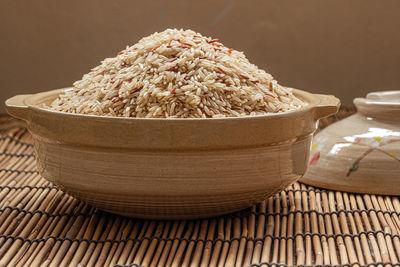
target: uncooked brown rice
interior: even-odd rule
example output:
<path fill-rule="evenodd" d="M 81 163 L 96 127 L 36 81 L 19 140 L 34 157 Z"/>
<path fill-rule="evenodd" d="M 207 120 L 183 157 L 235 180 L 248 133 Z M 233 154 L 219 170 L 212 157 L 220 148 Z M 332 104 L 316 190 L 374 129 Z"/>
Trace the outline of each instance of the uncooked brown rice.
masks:
<path fill-rule="evenodd" d="M 93 69 L 80 80 L 75 82 L 72 89 L 64 91 L 49 107 L 54 110 L 64 112 L 109 116 L 132 117 L 165 118 L 193 118 L 232 117 L 282 112 L 302 107 L 307 104 L 293 96 L 290 88 L 283 87 L 276 82 L 272 76 L 249 62 L 243 53 L 226 47 L 216 39 L 212 39 L 190 30 L 168 29 L 160 33 L 155 33 L 142 39 L 136 44 L 118 53 L 116 57 L 106 59 L 98 66 Z"/>

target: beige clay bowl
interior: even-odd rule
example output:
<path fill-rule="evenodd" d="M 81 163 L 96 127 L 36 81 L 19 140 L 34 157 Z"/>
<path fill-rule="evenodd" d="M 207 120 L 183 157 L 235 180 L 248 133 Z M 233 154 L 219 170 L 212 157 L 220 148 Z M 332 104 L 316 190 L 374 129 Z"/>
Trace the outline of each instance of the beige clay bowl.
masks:
<path fill-rule="evenodd" d="M 307 165 L 312 135 L 316 128 L 316 120 L 336 112 L 340 103 L 334 96 L 317 95 L 298 90 L 293 91 L 298 97 L 308 102 L 308 106 L 298 110 L 279 114 L 236 118 L 190 119 L 164 119 L 122 118 L 80 115 L 56 112 L 41 108 L 42 104 L 51 102 L 60 93 L 60 89 L 32 95 L 18 95 L 6 101 L 6 106 L 9 113 L 26 121 L 33 138 L 38 168 L 42 176 L 72 195 L 106 211 L 123 215 L 145 218 L 167 219 L 209 217 L 243 209 L 264 199 L 283 189 L 303 175 Z"/>

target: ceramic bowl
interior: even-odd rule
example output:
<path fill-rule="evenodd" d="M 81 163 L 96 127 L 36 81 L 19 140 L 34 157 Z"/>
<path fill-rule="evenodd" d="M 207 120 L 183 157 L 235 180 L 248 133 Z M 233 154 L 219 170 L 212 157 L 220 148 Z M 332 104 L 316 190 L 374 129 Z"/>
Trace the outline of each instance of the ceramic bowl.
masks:
<path fill-rule="evenodd" d="M 264 199 L 283 189 L 303 175 L 306 169 L 312 136 L 316 128 L 316 120 L 336 112 L 340 103 L 334 96 L 317 95 L 298 90 L 293 92 L 310 105 L 300 109 L 279 114 L 234 118 L 187 119 L 122 118 L 72 114 L 57 112 L 41 108 L 43 103 L 49 103 L 59 95 L 61 89 L 32 95 L 18 95 L 6 101 L 6 106 L 9 113 L 26 121 L 33 138 L 38 168 L 42 176 L 72 195 L 106 211 L 119 214 L 143 218 L 170 219 L 182 219 L 214 216 L 243 209 Z"/>
<path fill-rule="evenodd" d="M 361 193 L 393 195 L 400 195 L 400 91 L 388 91 L 384 92 L 376 92 L 368 94 L 366 98 L 354 98 L 354 103 L 358 110 L 358 113 L 329 126 L 316 135 L 313 141 L 311 156 L 308 170 L 301 181 L 308 184 L 331 189 L 345 191 Z"/>

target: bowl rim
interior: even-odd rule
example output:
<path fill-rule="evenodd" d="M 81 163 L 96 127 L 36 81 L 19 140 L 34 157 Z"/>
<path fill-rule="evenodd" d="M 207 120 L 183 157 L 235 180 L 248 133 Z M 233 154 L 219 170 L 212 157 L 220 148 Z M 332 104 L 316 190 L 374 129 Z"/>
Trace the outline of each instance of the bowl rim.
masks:
<path fill-rule="evenodd" d="M 300 90 L 294 89 L 294 93 L 309 105 L 292 111 L 255 116 L 212 118 L 140 118 L 118 117 L 78 114 L 55 111 L 40 106 L 44 103 L 48 103 L 57 97 L 61 90 L 67 89 L 63 88 L 30 95 L 18 95 L 6 100 L 7 111 L 12 115 L 27 121 L 30 131 L 37 136 L 62 143 L 96 146 L 101 147 L 124 147 L 138 149 L 160 149 L 164 150 L 171 149 L 222 149 L 236 147 L 262 146 L 289 140 L 299 140 L 308 136 L 315 131 L 316 121 L 321 118 L 337 112 L 340 102 L 335 96 L 314 94 Z M 74 134 L 68 134 L 73 128 Z M 110 138 L 116 134 L 118 138 Z"/>
<path fill-rule="evenodd" d="M 108 120 L 119 121 L 194 121 L 229 121 L 252 120 L 256 120 L 270 118 L 275 118 L 291 116 L 301 113 L 309 111 L 316 108 L 323 108 L 330 103 L 325 103 L 321 96 L 330 97 L 336 102 L 332 104 L 337 107 L 340 105 L 340 101 L 335 96 L 314 94 L 301 90 L 292 88 L 294 95 L 308 104 L 300 108 L 278 113 L 269 113 L 261 115 L 249 115 L 238 117 L 228 117 L 206 118 L 155 118 L 121 117 L 107 116 L 86 114 L 72 113 L 52 110 L 41 106 L 47 99 L 53 99 L 63 91 L 72 89 L 72 87 L 67 87 L 63 88 L 52 90 L 29 95 L 27 95 L 21 100 L 24 107 L 37 112 L 66 117 L 78 117 L 82 119 Z M 11 105 L 6 100 L 6 106 L 8 109 Z"/>

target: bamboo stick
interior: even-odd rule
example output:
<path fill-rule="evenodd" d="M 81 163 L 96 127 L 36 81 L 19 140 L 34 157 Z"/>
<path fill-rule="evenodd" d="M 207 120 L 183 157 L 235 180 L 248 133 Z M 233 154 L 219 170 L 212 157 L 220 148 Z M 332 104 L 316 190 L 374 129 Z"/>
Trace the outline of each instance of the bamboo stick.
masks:
<path fill-rule="evenodd" d="M 399 235 L 400 233 L 400 221 L 399 217 L 395 214 L 397 211 L 396 207 L 399 203 L 398 204 L 398 199 L 393 197 L 394 198 L 392 198 L 388 196 L 386 197 L 385 198 L 385 203 L 388 208 L 388 212 L 393 212 L 390 217 L 390 218 L 391 226 L 393 234 Z M 398 236 L 397 236 L 392 240 L 394 241 L 394 245 L 396 252 L 397 258 L 400 258 L 400 241 Z"/>
<path fill-rule="evenodd" d="M 170 226 L 170 222 L 166 222 L 160 221 L 162 222 L 159 222 L 158 226 L 153 236 L 154 237 L 152 241 L 150 243 L 144 255 L 144 256 L 143 260 L 141 264 L 144 266 L 149 266 L 152 260 L 155 255 L 154 255 L 156 248 L 159 244 L 159 242 L 158 238 L 162 238 L 163 236 L 168 234 L 168 231 Z M 158 258 L 154 260 L 158 262 Z"/>
<path fill-rule="evenodd" d="M 142 226 L 143 226 L 141 230 L 144 235 L 144 231 L 146 228 L 148 223 L 143 224 L 139 221 L 136 221 L 134 224 L 132 229 L 128 235 L 129 239 L 126 243 L 121 252 L 119 257 L 116 262 L 116 264 L 124 264 L 128 262 L 127 260 L 129 256 L 130 253 L 133 252 L 132 255 L 136 250 L 134 245 L 139 243 L 132 240 L 137 237 L 139 238 L 141 237 L 141 233 L 139 233 L 141 225 Z"/>
<path fill-rule="evenodd" d="M 229 244 L 228 242 L 224 242 L 217 266 L 224 266 L 228 253 L 229 248 Z M 229 240 L 231 237 L 232 219 L 231 217 L 226 218 L 225 231 L 224 235 L 226 240 Z"/>
<path fill-rule="evenodd" d="M 193 233 L 192 239 L 197 237 L 198 230 L 200 225 L 199 222 L 195 223 L 192 221 L 188 223 L 188 226 L 184 236 L 184 240 L 182 241 L 177 249 L 176 253 L 173 258 L 171 267 L 172 266 L 180 266 L 181 260 L 185 257 L 184 253 L 187 246 L 188 246 L 189 242 L 187 241 Z M 190 254 L 187 251 L 186 255 Z M 190 251 L 191 253 L 191 248 Z"/>
<path fill-rule="evenodd" d="M 252 259 L 253 252 L 254 248 L 254 242 L 253 240 L 255 236 L 256 220 L 255 211 L 256 213 L 256 208 L 254 205 L 251 209 L 251 212 L 247 221 L 248 221 L 247 226 L 248 226 L 247 235 L 249 237 L 249 241 L 246 244 L 246 251 L 244 260 L 243 265 L 246 266 L 250 266 Z"/>
<path fill-rule="evenodd" d="M 59 266 L 61 267 L 66 266 L 68 266 L 69 263 L 75 254 L 78 246 L 79 246 L 79 242 L 75 241 L 71 242 L 70 246 L 62 261 Z M 85 220 L 84 221 L 81 228 L 76 236 L 77 239 L 82 239 L 84 235 L 91 220 L 91 217 L 86 217 L 88 218 L 81 218 Z"/>
<path fill-rule="evenodd" d="M 43 254 L 41 254 L 42 250 L 46 243 L 47 242 L 43 241 L 31 245 L 24 257 L 27 257 L 25 265 L 30 267 L 35 261 L 38 265 L 41 263 Z M 46 223 L 45 227 L 41 228 L 38 237 L 45 238 L 51 236 L 56 236 L 53 232 L 57 227 L 58 222 L 63 218 L 60 216 L 56 216 L 54 217 L 49 217 L 49 219 Z M 69 210 L 71 210 L 78 203 L 74 199 L 65 194 L 64 194 L 62 199 L 59 203 L 55 208 L 54 213 L 59 215 L 64 214 Z"/>
<path fill-rule="evenodd" d="M 295 232 L 296 236 L 295 240 L 296 248 L 296 260 L 297 258 L 296 264 L 299 265 L 304 265 L 305 263 L 305 251 L 304 247 L 303 238 L 301 235 L 297 235 L 297 234 L 301 234 L 303 225 L 302 214 L 300 213 L 296 213 L 295 218 Z M 295 194 L 295 203 L 296 211 L 300 211 L 302 210 L 301 201 L 301 193 L 298 191 Z M 295 182 L 294 186 L 294 190 L 299 190 L 300 188 L 299 184 Z"/>
<path fill-rule="evenodd" d="M 187 238 L 189 238 L 189 235 L 191 235 L 190 240 L 187 244 L 184 244 L 178 248 L 178 250 L 175 260 L 174 258 L 173 266 L 177 266 L 180 265 L 181 258 L 183 261 L 180 266 L 186 267 L 184 266 L 189 266 L 192 255 L 192 252 L 195 245 L 195 241 L 198 237 L 200 229 L 200 221 L 195 221 L 197 222 L 191 222 L 194 223 L 194 228 L 192 232 L 192 235 L 189 231 Z M 184 253 L 183 252 L 185 251 L 185 255 L 183 255 Z"/>
<path fill-rule="evenodd" d="M 370 244 L 372 248 L 374 258 L 373 262 L 380 262 L 383 260 L 382 259 L 377 241 L 374 235 L 372 234 L 368 234 L 368 239 Z M 368 232 L 372 232 L 373 231 L 368 214 L 364 211 L 365 212 L 361 212 L 362 221 L 366 231 Z M 356 197 L 357 203 L 358 208 L 361 210 L 365 210 L 365 206 L 361 196 L 357 195 Z"/>
<path fill-rule="evenodd" d="M 246 250 L 246 245 L 247 241 L 246 237 L 248 236 L 248 231 L 247 220 L 246 218 L 242 218 L 242 231 L 240 240 L 239 244 L 238 253 L 235 261 L 235 265 L 236 267 L 243 266 L 244 254 L 245 256 Z"/>
<path fill-rule="evenodd" d="M 85 228 L 82 226 L 85 225 L 85 218 L 81 215 L 74 218 L 76 220 L 71 221 L 71 226 L 65 234 L 62 233 L 63 238 L 64 238 L 68 239 L 62 242 L 56 242 L 60 244 L 57 252 L 54 257 L 52 262 L 50 264 L 51 267 L 60 266 L 66 266 L 69 260 L 69 258 L 73 255 L 67 256 L 67 252 L 71 252 L 75 249 L 71 248 L 72 241 L 68 240 L 69 239 L 73 239 L 77 237 L 78 237 L 81 228 Z M 89 206 L 83 206 L 82 211 L 84 213 L 85 213 L 89 210 Z M 64 263 L 63 264 L 63 259 L 65 259 Z"/>
<path fill-rule="evenodd" d="M 114 243 L 111 250 L 113 252 L 113 256 L 112 257 L 108 257 L 106 263 L 105 261 L 105 266 L 114 266 L 119 258 L 126 243 L 127 242 L 117 242 L 119 243 Z M 128 218 L 124 218 L 122 225 L 120 228 L 120 232 L 118 233 L 117 240 L 123 240 L 127 239 L 132 228 L 134 224 L 132 220 Z"/>
<path fill-rule="evenodd" d="M 176 237 L 176 239 L 172 242 L 172 246 L 169 252 L 169 254 L 167 250 L 163 255 L 163 258 L 168 256 L 165 266 L 169 267 L 172 266 L 172 262 L 174 258 L 176 252 L 178 248 L 179 242 L 179 240 L 178 239 L 182 237 L 183 232 L 186 225 L 186 221 L 180 221 L 178 229 L 175 235 L 172 231 L 170 237 L 171 238 Z M 163 267 L 162 262 L 163 262 L 161 259 L 158 265 L 159 267 Z M 170 246 L 165 246 L 168 247 Z"/>
<path fill-rule="evenodd" d="M 333 237 L 329 237 L 327 238 L 329 250 L 329 258 L 330 264 L 334 265 L 338 265 L 339 263 L 337 256 L 335 243 L 335 239 Z M 331 236 L 335 233 L 334 232 L 332 224 L 332 220 L 330 216 L 325 214 L 324 218 L 324 222 L 326 229 L 326 234 L 330 236 Z M 323 212 L 328 213 L 330 212 L 329 205 L 328 194 L 324 192 L 321 194 L 322 198 L 322 204 Z M 339 240 L 337 245 L 342 247 L 342 245 Z"/>
<path fill-rule="evenodd" d="M 390 262 L 390 259 L 388 250 L 383 233 L 379 232 L 376 235 L 380 251 L 380 254 L 384 262 Z M 381 227 L 375 211 L 373 211 L 369 213 L 369 217 L 371 220 L 375 231 L 383 231 L 382 227 Z M 364 202 L 366 206 L 367 209 L 373 209 L 371 198 L 375 198 L 375 196 L 373 195 L 364 195 Z M 388 226 L 384 225 L 385 229 Z"/>
<path fill-rule="evenodd" d="M 150 242 L 149 239 L 145 238 L 141 243 L 138 251 L 135 257 L 133 262 L 139 264 L 141 264 L 145 252 Z M 159 223 L 155 221 L 151 221 L 147 230 L 144 236 L 149 238 L 153 233 L 156 229 L 156 234 L 158 234 L 162 228 L 163 226 L 163 222 Z"/>
<path fill-rule="evenodd" d="M 326 230 L 325 226 L 324 215 L 323 215 L 318 214 L 318 233 L 322 235 L 321 238 L 321 242 L 323 254 L 323 264 L 327 265 L 331 264 L 331 262 L 329 250 L 329 244 L 326 236 Z M 317 193 L 316 194 L 316 206 L 317 212 L 321 213 L 323 212 L 322 201 L 322 196 L 320 192 L 319 192 Z"/>
<path fill-rule="evenodd" d="M 336 205 L 339 212 L 339 221 L 338 220 L 337 216 L 335 216 L 335 221 L 337 229 L 338 227 L 337 234 L 345 234 L 344 240 L 345 246 L 346 257 L 351 264 L 357 263 L 358 261 L 354 246 L 352 240 L 349 235 L 350 231 L 348 227 L 347 219 L 345 213 L 339 211 L 341 211 L 345 210 L 342 194 L 341 192 L 336 192 Z M 336 210 L 332 205 L 331 210 L 336 211 Z"/>
<path fill-rule="evenodd" d="M 69 240 L 56 240 L 55 241 L 52 246 L 46 260 L 42 263 L 42 266 L 57 265 L 53 263 L 55 262 L 59 263 L 62 256 L 66 253 L 64 249 L 66 248 L 62 247 L 63 243 L 66 244 L 62 241 L 68 241 L 66 242 L 69 246 L 70 242 Z M 71 229 L 75 234 L 77 231 L 74 226 L 74 218 L 72 217 L 67 219 L 66 225 L 62 225 L 63 228 L 59 230 L 62 231 L 57 235 L 62 239 L 64 239 L 68 233 Z M 77 206 L 77 207 L 80 211 L 85 205 L 82 201 Z"/>
<path fill-rule="evenodd" d="M 279 258 L 278 263 L 285 264 L 286 262 L 286 242 L 285 238 L 287 237 L 287 233 L 288 215 L 288 211 L 287 196 L 285 190 L 280 193 L 281 204 L 282 208 L 281 212 L 282 214 L 281 229 L 280 236 L 283 238 L 280 240 L 279 253 Z"/>
<path fill-rule="evenodd" d="M 271 214 L 274 214 L 274 207 L 273 198 L 269 198 L 267 201 L 268 211 L 269 215 L 268 213 L 267 219 L 267 223 L 265 229 L 265 234 L 266 236 L 263 241 L 263 244 L 259 243 L 261 246 L 262 244 L 262 249 L 261 262 L 266 262 L 270 261 L 271 253 L 272 239 L 274 227 L 274 216 Z"/>
<path fill-rule="evenodd" d="M 167 258 L 166 258 L 170 248 L 172 242 L 170 240 L 166 241 L 167 238 L 169 237 L 173 238 L 175 236 L 176 232 L 178 229 L 179 222 L 177 221 L 174 222 L 168 221 L 166 226 L 163 232 L 162 239 L 159 243 L 157 250 L 154 257 L 153 258 L 150 266 L 155 266 L 159 265 L 161 266 L 165 266 L 165 262 Z M 168 230 L 171 228 L 171 231 Z"/>
<path fill-rule="evenodd" d="M 225 262 L 225 266 L 229 267 L 233 267 L 235 265 L 235 261 L 236 259 L 239 246 L 239 242 L 238 239 L 240 236 L 240 232 L 241 225 L 240 218 L 236 216 L 233 221 L 233 236 L 234 240 L 232 241 L 231 242 L 227 257 Z"/>
<path fill-rule="evenodd" d="M 395 250 L 394 246 L 399 245 L 400 245 L 398 237 L 394 237 L 392 241 L 392 239 L 389 235 L 396 234 L 396 230 L 393 223 L 392 222 L 390 216 L 386 213 L 382 213 L 388 211 L 382 196 L 373 196 L 372 201 L 373 207 L 377 210 L 383 211 L 378 213 L 377 214 L 381 228 L 383 228 L 384 233 L 388 235 L 385 235 L 386 244 L 388 248 L 389 256 L 392 263 L 394 263 L 398 262 L 398 259 Z"/>
<path fill-rule="evenodd" d="M 261 253 L 262 247 L 263 245 L 261 240 L 262 240 L 264 236 L 265 222 L 266 218 L 265 217 L 267 204 L 265 200 L 259 204 L 259 212 L 263 214 L 259 215 L 258 216 L 256 234 L 257 241 L 255 242 L 255 246 L 253 252 L 252 260 L 252 264 L 254 264 L 261 261 Z"/>
<path fill-rule="evenodd" d="M 32 247 L 36 246 L 36 243 L 32 244 L 28 243 L 30 242 L 25 242 L 23 245 L 15 255 L 10 262 L 9 265 L 14 266 L 22 265 L 25 258 L 25 261 L 29 255 L 28 251 L 31 245 Z M 30 232 L 27 238 L 28 239 L 42 238 L 40 230 L 44 228 L 49 220 L 48 216 L 44 214 L 43 214 L 40 219 L 39 221 Z M 52 203 L 55 199 L 59 199 L 62 195 L 62 192 L 57 191 L 53 198 L 50 198 L 50 203 L 44 212 L 48 212 L 51 213 L 57 207 L 50 205 L 51 201 Z M 16 264 L 20 262 L 21 260 L 21 264 Z"/>
<path fill-rule="evenodd" d="M 104 266 L 106 259 L 110 254 L 109 253 L 111 246 L 112 246 L 110 242 L 108 242 L 101 244 L 100 243 L 96 246 L 96 250 L 98 247 L 100 251 L 98 255 L 97 260 L 94 266 Z M 116 218 L 108 234 L 105 238 L 107 240 L 114 240 L 118 230 L 121 224 L 121 217 L 116 217 Z M 90 266 L 89 263 L 88 266 Z M 98 253 L 93 253 L 96 254 Z"/>
<path fill-rule="evenodd" d="M 209 266 L 210 256 L 211 258 L 212 244 L 213 246 L 212 241 L 214 238 L 215 231 L 216 225 L 216 219 L 212 219 L 209 224 L 207 236 L 206 237 L 207 241 L 205 244 L 202 255 L 201 260 L 200 266 L 202 267 L 206 267 Z"/>
<path fill-rule="evenodd" d="M 315 259 L 314 260 L 316 265 L 322 265 L 324 264 L 323 257 L 323 253 L 321 241 L 322 238 L 320 239 L 317 234 L 319 233 L 319 228 L 317 212 L 318 208 L 316 202 L 316 196 L 314 191 L 310 191 L 309 196 L 309 207 L 312 212 L 310 214 L 310 221 L 311 233 L 316 235 L 313 235 L 312 240 L 314 251 L 314 255 Z"/>
<path fill-rule="evenodd" d="M 89 267 L 95 266 L 96 263 L 98 259 L 98 257 L 104 244 L 105 243 L 98 242 L 95 243 L 91 243 L 94 245 L 92 250 L 91 253 L 90 257 L 85 265 Z M 98 240 L 102 241 L 106 240 L 109 235 L 112 231 L 114 224 L 116 223 L 120 223 L 115 221 L 119 220 L 113 217 L 115 216 L 112 216 L 108 222 L 109 223 L 105 223 L 105 228 L 100 236 Z"/>
<path fill-rule="evenodd" d="M 365 229 L 363 225 L 359 210 L 356 200 L 356 198 L 354 195 L 350 195 L 350 200 L 351 210 L 353 210 L 357 211 L 354 215 L 355 222 L 356 232 L 365 232 Z M 370 264 L 374 262 L 374 260 L 370 252 L 370 250 L 368 242 L 367 237 L 365 234 L 361 234 L 360 237 L 361 244 L 363 251 L 363 255 L 365 259 L 365 264 Z"/>
<path fill-rule="evenodd" d="M 289 191 L 288 194 L 289 204 L 290 208 L 289 211 L 291 212 L 288 217 L 287 236 L 289 237 L 293 237 L 294 233 L 294 213 L 293 213 L 296 209 L 294 198 L 294 194 L 293 191 Z M 292 266 L 294 265 L 293 244 L 293 238 L 292 240 L 291 238 L 287 240 L 287 246 L 286 257 L 287 265 Z M 293 185 L 289 188 L 293 190 Z"/>
<path fill-rule="evenodd" d="M 303 232 L 307 234 L 311 233 L 310 213 L 306 213 L 309 211 L 309 204 L 308 193 L 304 191 L 301 193 L 302 203 L 302 210 L 306 212 L 304 215 L 304 224 L 303 222 L 304 228 Z M 305 235 L 305 264 L 307 265 L 311 265 L 312 263 L 312 247 L 311 236 L 307 235 L 306 237 Z M 305 185 L 301 185 L 300 189 L 305 190 L 307 189 Z"/>
<path fill-rule="evenodd" d="M 198 237 L 199 242 L 196 242 L 195 251 L 194 249 L 194 254 L 191 260 L 188 259 L 188 263 L 190 262 L 190 266 L 192 267 L 196 267 L 200 265 L 201 254 L 203 250 L 204 246 L 204 241 L 206 237 L 208 226 L 208 220 L 202 220 L 201 225 L 200 231 Z"/>
<path fill-rule="evenodd" d="M 348 213 L 347 218 L 348 221 L 350 225 L 350 229 L 351 229 L 350 233 L 355 236 L 353 239 L 354 245 L 355 243 L 356 256 L 360 265 L 365 265 L 365 262 L 363 253 L 360 241 L 360 237 L 356 236 L 357 232 L 357 229 L 355 220 L 352 213 Z M 344 193 L 343 196 L 345 207 L 344 205 L 344 210 L 348 211 L 352 210 L 352 208 L 350 204 L 350 199 L 352 195 L 350 196 L 346 193 Z M 342 223 L 345 223 L 344 219 L 342 219 Z"/>

